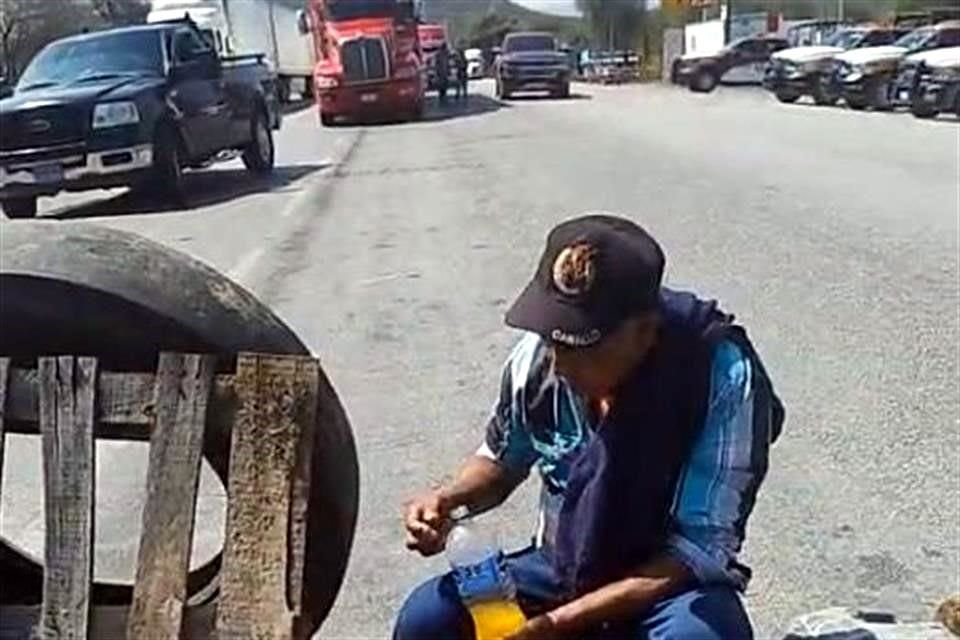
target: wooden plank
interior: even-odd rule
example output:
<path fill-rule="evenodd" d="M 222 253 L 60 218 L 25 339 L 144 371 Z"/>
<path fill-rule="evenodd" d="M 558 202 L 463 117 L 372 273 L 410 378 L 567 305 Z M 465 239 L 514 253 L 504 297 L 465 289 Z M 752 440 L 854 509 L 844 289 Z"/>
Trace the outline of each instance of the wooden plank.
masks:
<path fill-rule="evenodd" d="M 154 419 L 154 373 L 120 373 L 102 372 L 99 377 L 97 393 L 98 401 L 97 437 L 149 440 Z M 14 368 L 10 369 L 7 415 L 8 433 L 39 433 L 35 425 L 39 417 L 37 371 Z M 218 415 L 222 411 L 226 411 L 233 401 L 232 389 L 233 377 L 228 375 L 218 375 L 215 380 L 214 390 L 210 401 L 211 415 Z"/>
<path fill-rule="evenodd" d="M 213 382 L 217 357 L 163 353 L 160 357 L 155 386 L 155 405 L 156 423 L 152 432 L 147 479 L 147 495 L 142 517 L 142 527 L 133 600 L 125 636 L 132 640 L 178 640 L 180 633 L 184 606 L 187 596 L 187 583 L 202 449 L 208 402 Z"/>
<path fill-rule="evenodd" d="M 221 593 L 216 624 L 218 640 L 284 640 L 292 638 L 297 611 L 288 603 L 290 591 L 301 593 L 305 527 L 305 484 L 310 478 L 303 476 L 302 467 L 309 467 L 309 458 L 297 452 L 305 437 L 312 437 L 317 399 L 319 365 L 316 360 L 305 357 L 283 357 L 242 354 L 239 358 L 234 388 L 239 402 L 238 413 L 233 432 L 228 490 L 228 506 Z"/>
<path fill-rule="evenodd" d="M 80 640 L 87 639 L 92 571 L 95 448 L 94 443 L 94 425 L 97 364 L 96 359 L 65 357 L 39 359 L 39 407 L 43 457 L 44 497 L 46 529 L 42 612 L 37 637 L 61 640 Z"/>
<path fill-rule="evenodd" d="M 5 424 L 6 402 L 8 382 L 8 377 L 10 369 L 10 363 L 9 358 L 0 358 L 0 496 L 2 496 L 2 483 L 4 464 Z M 0 501 L 0 522 L 2 522 L 2 501 Z"/>

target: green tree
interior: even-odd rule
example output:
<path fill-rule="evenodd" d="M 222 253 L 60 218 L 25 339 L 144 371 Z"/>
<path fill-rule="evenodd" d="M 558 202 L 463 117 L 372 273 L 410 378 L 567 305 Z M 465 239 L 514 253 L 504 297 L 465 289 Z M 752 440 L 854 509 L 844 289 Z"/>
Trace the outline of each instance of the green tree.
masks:
<path fill-rule="evenodd" d="M 85 28 L 97 24 L 90 12 L 71 0 L 0 0 L 0 74 L 4 74 L 11 79 L 18 77 L 33 56 L 44 46 L 51 41 L 64 36 L 79 32 Z"/>
<path fill-rule="evenodd" d="M 614 49 L 626 49 L 634 47 L 642 30 L 646 11 L 646 0 L 576 0 L 577 7 L 582 12 L 590 27 L 595 42 L 599 45 Z"/>
<path fill-rule="evenodd" d="M 150 9 L 149 3 L 145 0 L 92 0 L 94 11 L 107 23 L 113 25 L 120 25 L 139 24 L 144 22 Z"/>

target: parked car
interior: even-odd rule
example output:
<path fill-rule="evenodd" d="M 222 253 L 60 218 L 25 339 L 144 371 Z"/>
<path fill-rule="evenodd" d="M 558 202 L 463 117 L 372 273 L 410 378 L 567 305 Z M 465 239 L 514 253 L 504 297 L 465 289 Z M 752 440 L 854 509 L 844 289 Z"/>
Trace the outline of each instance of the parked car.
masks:
<path fill-rule="evenodd" d="M 496 65 L 496 78 L 497 96 L 505 100 L 518 91 L 548 91 L 552 96 L 565 98 L 570 96 L 571 68 L 567 54 L 562 52 L 555 37 L 551 33 L 539 32 L 518 32 L 508 34 L 505 38 L 502 47 L 502 52 Z"/>
<path fill-rule="evenodd" d="M 13 96 L 0 102 L 0 202 L 8 218 L 34 217 L 39 196 L 52 196 L 63 190 L 74 191 L 125 186 L 149 188 L 180 202 L 183 198 L 183 168 L 204 166 L 215 160 L 241 155 L 247 168 L 254 173 L 269 173 L 275 164 L 272 132 L 280 123 L 275 77 L 258 56 L 222 60 L 190 20 L 180 20 L 90 33 L 54 41 L 35 56 L 20 78 Z"/>
<path fill-rule="evenodd" d="M 833 83 L 823 81 L 829 77 L 834 57 L 845 51 L 860 48 L 889 45 L 905 34 L 905 30 L 889 27 L 873 26 L 848 27 L 835 33 L 823 45 L 803 46 L 784 49 L 773 54 L 765 72 L 764 85 L 781 102 L 792 103 L 809 94 L 817 105 L 834 105 L 840 100 L 840 93 L 833 89 Z"/>
<path fill-rule="evenodd" d="M 849 107 L 860 110 L 868 108 L 887 110 L 895 107 L 894 82 L 898 74 L 900 62 L 909 55 L 938 48 L 960 46 L 960 21 L 947 21 L 936 25 L 918 28 L 898 39 L 893 45 L 858 49 L 840 54 L 835 58 L 834 67 L 830 80 L 834 84 L 831 90 L 840 92 Z"/>
<path fill-rule="evenodd" d="M 691 90 L 697 92 L 711 92 L 722 82 L 735 83 L 759 83 L 763 80 L 765 68 L 773 53 L 787 48 L 789 44 L 785 38 L 774 35 L 763 35 L 737 40 L 716 52 L 689 54 L 680 57 L 676 63 L 672 75 L 678 83 L 688 85 Z"/>
<path fill-rule="evenodd" d="M 943 112 L 954 112 L 960 117 L 960 46 L 930 50 L 909 56 L 903 61 L 895 87 L 897 103 L 908 107 L 917 118 L 932 118 Z"/>

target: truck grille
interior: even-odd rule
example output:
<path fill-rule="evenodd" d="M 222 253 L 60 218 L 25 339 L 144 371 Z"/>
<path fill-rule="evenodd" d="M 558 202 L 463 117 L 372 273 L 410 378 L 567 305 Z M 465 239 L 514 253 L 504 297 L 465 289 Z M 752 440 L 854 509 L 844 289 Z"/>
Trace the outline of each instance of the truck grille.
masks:
<path fill-rule="evenodd" d="M 51 105 L 26 111 L 3 114 L 0 118 L 0 150 L 7 151 L 38 148 L 83 142 L 87 119 L 86 110 L 62 105 Z"/>
<path fill-rule="evenodd" d="M 386 80 L 389 75 L 389 66 L 384 41 L 380 38 L 363 37 L 344 42 L 341 48 L 345 83 L 359 83 Z"/>

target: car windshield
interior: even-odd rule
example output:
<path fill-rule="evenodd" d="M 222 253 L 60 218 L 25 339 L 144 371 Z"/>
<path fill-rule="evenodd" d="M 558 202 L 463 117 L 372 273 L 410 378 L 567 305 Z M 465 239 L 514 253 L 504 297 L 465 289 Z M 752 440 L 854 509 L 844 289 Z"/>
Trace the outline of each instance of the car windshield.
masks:
<path fill-rule="evenodd" d="M 932 38 L 937 34 L 934 28 L 923 28 L 911 32 L 905 35 L 894 42 L 894 46 L 905 48 L 912 51 L 922 47 Z"/>
<path fill-rule="evenodd" d="M 327 0 L 327 13 L 330 19 L 338 21 L 356 19 L 368 17 L 394 17 L 399 15 L 400 9 L 396 0 Z"/>
<path fill-rule="evenodd" d="M 79 82 L 133 75 L 163 75 L 163 57 L 160 37 L 156 31 L 131 31 L 63 41 L 54 43 L 43 50 L 35 57 L 24 72 L 18 85 L 19 91 L 41 86 L 51 86 L 72 82 Z"/>
<path fill-rule="evenodd" d="M 504 50 L 509 53 L 540 51 L 555 51 L 557 47 L 555 39 L 551 36 L 547 35 L 526 35 L 510 37 L 506 39 Z"/>
<path fill-rule="evenodd" d="M 832 35 L 825 43 L 826 46 L 836 47 L 846 49 L 854 48 L 862 41 L 866 34 L 864 30 L 842 30 Z"/>

